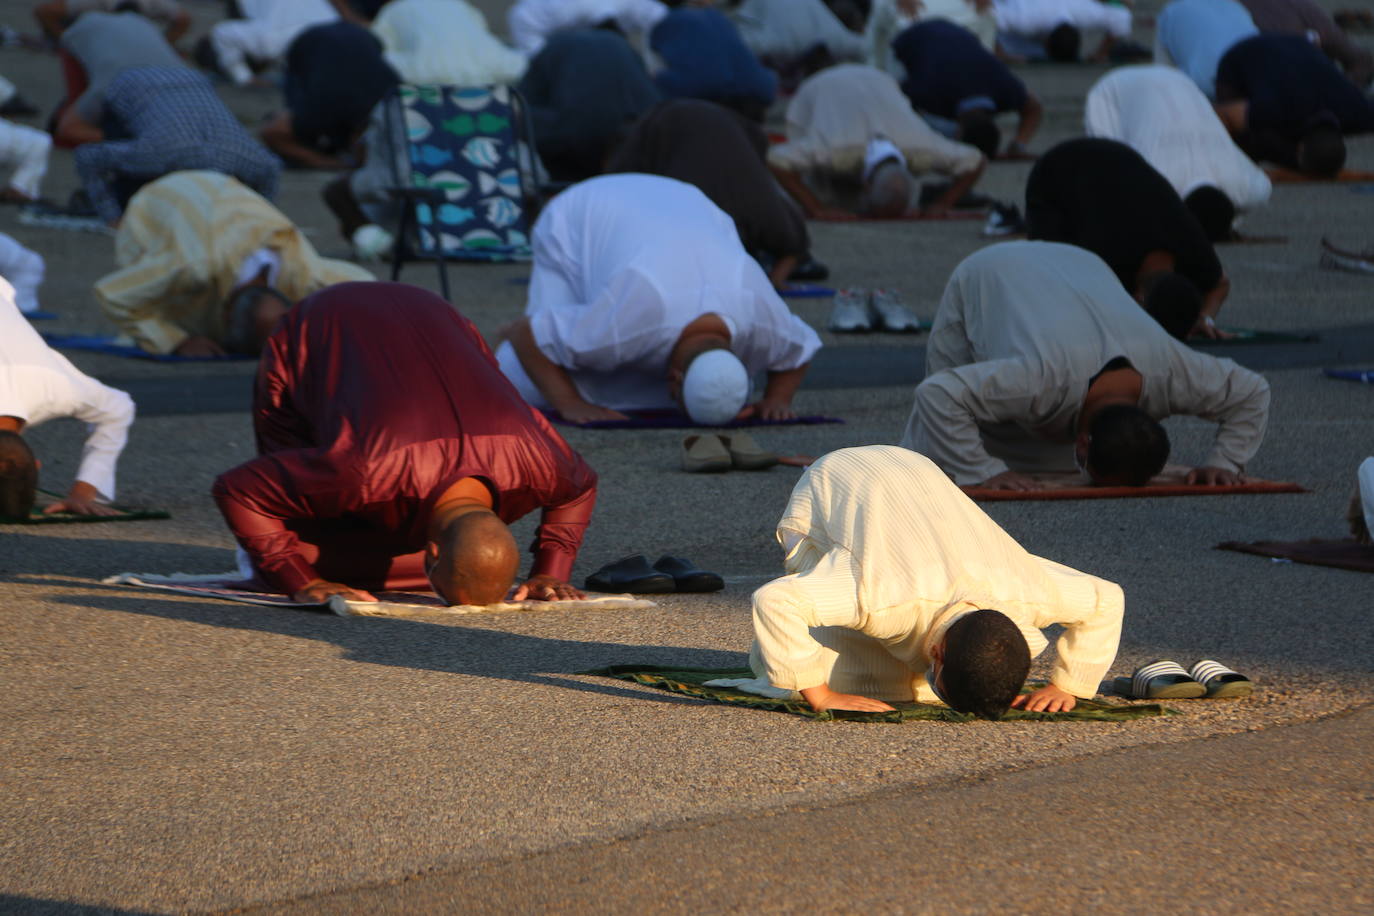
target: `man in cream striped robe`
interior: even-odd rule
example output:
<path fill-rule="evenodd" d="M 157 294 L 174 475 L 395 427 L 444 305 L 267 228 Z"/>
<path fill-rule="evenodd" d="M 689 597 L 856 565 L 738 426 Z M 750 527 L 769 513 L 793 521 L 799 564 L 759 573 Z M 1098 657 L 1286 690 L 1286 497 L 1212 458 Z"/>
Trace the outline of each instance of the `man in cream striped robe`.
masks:
<path fill-rule="evenodd" d="M 777 536 L 784 549 L 786 575 L 758 589 L 752 598 L 756 638 L 750 660 L 755 673 L 776 688 L 799 692 L 816 708 L 875 710 L 888 708 L 882 701 L 938 701 L 925 674 L 942 653 L 947 628 L 970 611 L 998 610 L 1017 626 L 1033 658 L 1048 646 L 1041 629 L 1057 623 L 1064 626 L 1049 684 L 1015 703 L 1034 710 L 1072 710 L 1076 697 L 1092 697 L 1116 656 L 1125 601 L 1120 586 L 1028 553 L 987 516 L 929 459 L 905 448 L 881 445 L 838 450 L 821 458 L 803 474 L 778 525 Z"/>
<path fill-rule="evenodd" d="M 188 340 L 223 342 L 227 327 L 226 303 L 237 289 L 260 275 L 292 302 L 338 282 L 374 280 L 373 274 L 352 263 L 322 258 L 295 225 L 265 199 L 229 175 L 207 171 L 174 172 L 145 186 L 132 197 L 115 237 L 118 269 L 97 281 L 94 292 L 106 316 L 143 349 L 155 354 L 186 353 Z"/>

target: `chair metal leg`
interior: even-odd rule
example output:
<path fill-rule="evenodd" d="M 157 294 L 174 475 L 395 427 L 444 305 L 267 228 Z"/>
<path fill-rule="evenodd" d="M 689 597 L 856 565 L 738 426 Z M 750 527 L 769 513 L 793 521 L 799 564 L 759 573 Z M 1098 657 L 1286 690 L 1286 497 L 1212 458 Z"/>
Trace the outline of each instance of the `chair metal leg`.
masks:
<path fill-rule="evenodd" d="M 408 201 L 403 203 L 400 221 L 393 243 L 391 281 L 396 282 L 399 278 L 403 263 L 403 255 L 406 236 L 412 216 L 411 209 L 413 205 Z"/>
<path fill-rule="evenodd" d="M 447 263 L 443 253 L 443 246 L 441 240 L 439 244 L 436 248 L 436 257 L 439 274 L 441 290 L 444 300 L 452 304 L 446 267 Z"/>

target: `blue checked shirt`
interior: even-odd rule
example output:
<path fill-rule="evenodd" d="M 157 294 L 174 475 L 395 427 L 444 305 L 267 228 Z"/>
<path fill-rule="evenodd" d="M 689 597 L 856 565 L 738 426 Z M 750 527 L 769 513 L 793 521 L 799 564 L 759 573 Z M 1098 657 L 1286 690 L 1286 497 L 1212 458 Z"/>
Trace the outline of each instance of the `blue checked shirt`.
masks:
<path fill-rule="evenodd" d="M 143 67 L 125 70 L 105 90 L 105 114 L 119 122 L 130 139 L 86 144 L 75 150 L 76 168 L 98 217 L 110 223 L 119 219 L 123 209 L 115 187 L 119 181 L 147 182 L 172 172 L 187 170 L 212 170 L 231 175 L 269 199 L 275 197 L 282 163 L 245 130 L 216 94 L 206 77 L 188 68 Z"/>

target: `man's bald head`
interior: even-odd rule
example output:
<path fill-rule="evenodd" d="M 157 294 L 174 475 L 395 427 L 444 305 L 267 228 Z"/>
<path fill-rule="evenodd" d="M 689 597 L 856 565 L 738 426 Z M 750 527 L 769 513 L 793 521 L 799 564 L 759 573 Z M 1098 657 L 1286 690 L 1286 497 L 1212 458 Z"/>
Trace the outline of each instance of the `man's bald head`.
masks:
<path fill-rule="evenodd" d="M 38 478 L 38 462 L 29 445 L 19 433 L 8 430 L 0 430 L 0 516 L 12 518 L 28 518 L 35 501 Z"/>
<path fill-rule="evenodd" d="M 519 550 L 509 528 L 490 510 L 472 510 L 456 516 L 439 534 L 427 552 L 427 570 L 431 583 L 439 597 L 451 605 L 467 604 L 482 605 L 497 603 L 504 599 L 514 582 L 520 563 Z"/>

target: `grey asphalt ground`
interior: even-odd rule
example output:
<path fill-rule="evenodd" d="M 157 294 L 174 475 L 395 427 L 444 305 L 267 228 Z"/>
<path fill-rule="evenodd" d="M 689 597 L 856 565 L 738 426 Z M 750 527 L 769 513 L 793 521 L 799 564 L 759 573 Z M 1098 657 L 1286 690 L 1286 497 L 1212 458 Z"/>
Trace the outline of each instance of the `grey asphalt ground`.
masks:
<path fill-rule="evenodd" d="M 1215 551 L 1218 541 L 1339 536 L 1357 461 L 1374 452 L 1374 388 L 1322 379 L 1319 365 L 1374 365 L 1373 278 L 1319 269 L 1319 238 L 1366 246 L 1374 198 L 1347 185 L 1282 186 L 1245 229 L 1289 241 L 1220 250 L 1235 285 L 1224 323 L 1319 333 L 1319 342 L 1229 350 L 1272 382 L 1273 419 L 1253 473 L 1302 482 L 1307 494 L 991 505 L 987 511 L 1032 551 L 1122 583 L 1129 603 L 1116 675 L 1154 658 L 1219 658 L 1261 683 L 1248 701 L 1172 703 L 1180 715 L 1128 723 L 852 725 L 722 707 L 571 672 L 611 663 L 739 664 L 749 647 L 749 592 L 781 570 L 771 531 L 798 473 L 794 468 L 700 478 L 679 472 L 674 431 L 566 432 L 602 476 L 601 499 L 574 578 L 628 553 L 685 555 L 728 578 L 722 594 L 666 597 L 653 609 L 380 621 L 261 609 L 100 585 L 116 571 L 215 573 L 232 567 L 231 541 L 206 494 L 216 473 L 253 455 L 247 400 L 251 363 L 162 364 L 72 353 L 83 370 L 135 393 L 143 410 L 121 464 L 121 500 L 168 507 L 172 521 L 0 530 L 0 913 L 193 912 L 836 912 L 1145 911 L 1366 913 L 1371 909 L 1374 604 L 1370 576 Z M 757 437 L 776 452 L 809 453 L 899 439 L 922 362 L 923 338 L 823 335 L 829 348 L 797 402 L 802 411 L 844 416 L 845 425 L 768 429 Z M 930 318 L 950 269 L 984 243 L 974 223 L 813 225 L 816 255 L 833 267 L 832 285 L 896 286 L 916 312 Z M 46 254 L 45 307 L 62 313 L 54 331 L 107 331 L 89 288 L 114 263 L 110 238 L 24 227 L 4 208 L 0 228 Z M 457 267 L 455 303 L 488 333 L 520 312 L 527 265 Z M 1049 108 L 1037 149 L 1080 132 L 1082 98 L 1100 68 L 1032 66 L 1021 71 Z M 327 255 L 347 253 L 317 195 L 328 176 L 289 172 L 279 202 Z M 5 47 L 0 69 L 45 109 L 61 93 L 55 58 Z M 56 422 L 32 431 L 50 489 L 68 485 L 82 437 L 76 423 Z M 1169 421 L 1179 459 L 1201 460 L 1211 427 L 1188 419 Z M 1028 166 L 994 164 L 981 189 L 1004 200 L 1019 197 Z M 224 90 L 225 99 L 251 124 L 276 106 L 274 92 Z M 60 200 L 75 186 L 69 153 L 55 153 L 46 193 Z M 0 21 L 29 30 L 23 2 L 0 0 Z M 1352 142 L 1351 166 L 1374 169 L 1374 140 Z M 830 303 L 801 299 L 796 311 L 821 329 Z M 403 278 L 435 288 L 433 268 L 412 264 Z M 204 25 L 215 5 L 189 0 Z"/>

